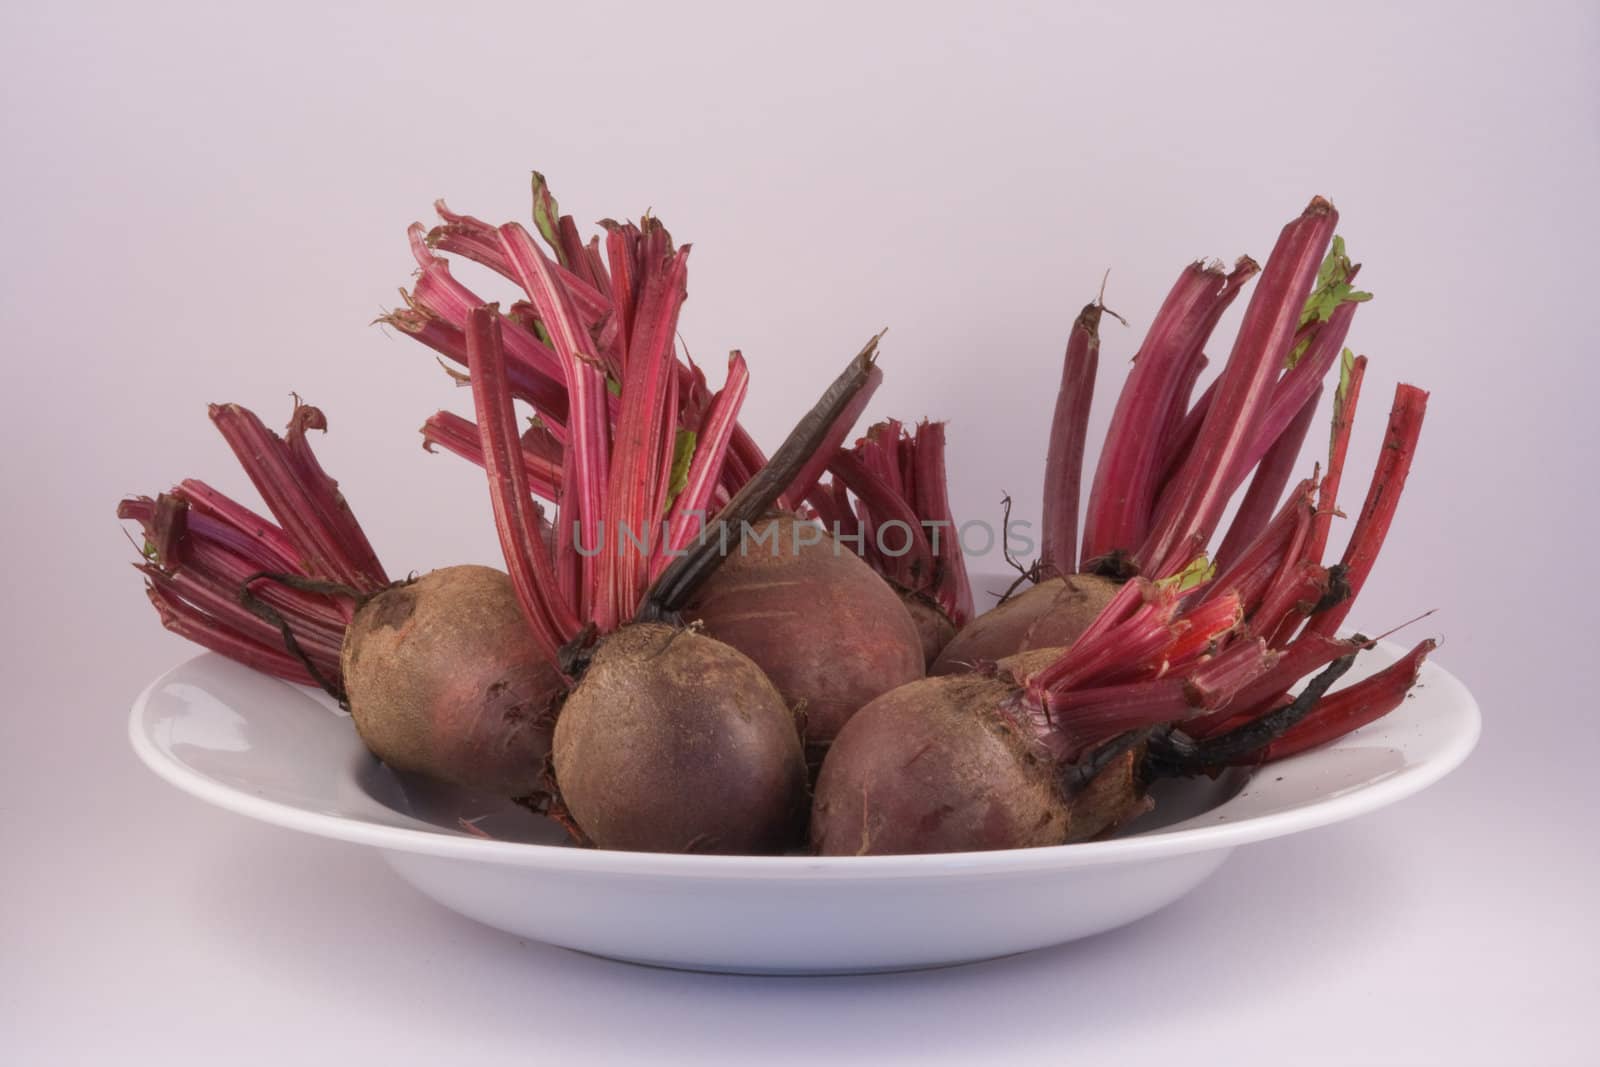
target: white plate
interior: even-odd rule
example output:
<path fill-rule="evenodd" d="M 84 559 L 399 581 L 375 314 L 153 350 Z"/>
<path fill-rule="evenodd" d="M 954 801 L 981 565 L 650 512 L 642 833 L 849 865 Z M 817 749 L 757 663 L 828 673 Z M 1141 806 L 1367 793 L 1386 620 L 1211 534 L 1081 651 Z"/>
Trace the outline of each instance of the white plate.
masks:
<path fill-rule="evenodd" d="M 220 807 L 278 825 L 378 849 L 401 877 L 449 909 L 513 934 L 603 956 L 676 968 L 757 973 L 829 973 L 908 969 L 992 958 L 1066 942 L 1135 921 L 1178 899 L 1217 869 L 1235 846 L 1318 827 L 1380 808 L 1436 782 L 1469 754 L 1479 734 L 1479 710 L 1463 684 L 1430 663 L 1409 700 L 1390 716 L 1336 743 L 1275 764 L 1251 776 L 1166 785 L 1154 811 L 1114 840 L 1037 849 L 939 855 L 856 857 L 665 855 L 567 848 L 554 826 L 501 800 L 437 787 L 393 774 L 366 753 L 347 718 L 319 693 L 262 676 L 216 655 L 203 654 L 162 675 L 136 700 L 130 722 L 132 745 L 148 767 L 177 787 Z M 1351 679 L 1392 661 L 1402 650 L 1387 644 L 1359 659 Z M 467 819 L 493 839 L 468 831 Z"/>

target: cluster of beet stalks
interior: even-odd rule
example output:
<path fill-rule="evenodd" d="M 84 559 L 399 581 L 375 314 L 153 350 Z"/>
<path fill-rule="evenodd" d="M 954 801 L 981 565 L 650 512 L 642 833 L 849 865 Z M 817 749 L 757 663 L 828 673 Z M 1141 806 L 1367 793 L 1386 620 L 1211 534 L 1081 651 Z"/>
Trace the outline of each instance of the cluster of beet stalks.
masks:
<path fill-rule="evenodd" d="M 946 488 L 945 426 L 884 421 L 844 444 L 882 378 L 873 337 L 769 458 L 737 422 L 750 370 L 736 351 L 717 391 L 676 345 L 689 256 L 657 219 L 603 225 L 586 243 L 536 174 L 532 232 L 439 209 L 440 225 L 410 230 L 418 274 L 388 322 L 462 368 L 450 373 L 471 386 L 474 420 L 440 411 L 423 426 L 424 445 L 457 453 L 484 469 L 506 570 L 460 565 L 393 582 L 307 440 L 323 413 L 299 402 L 282 437 L 235 404 L 210 411 L 276 522 L 191 479 L 155 498 L 124 499 L 118 513 L 143 527 L 146 590 L 168 629 L 257 669 L 333 692 L 374 754 L 396 769 L 515 797 L 561 820 L 580 843 L 634 850 L 760 852 L 810 846 L 825 854 L 949 851 L 1057 844 L 1104 835 L 1146 807 L 1150 781 L 1277 759 L 1341 736 L 1397 707 L 1432 643 L 1355 685 L 1331 689 L 1369 640 L 1336 635 L 1388 532 L 1415 449 L 1427 394 L 1408 385 L 1397 390 L 1380 459 L 1342 556 L 1326 551 L 1366 362 L 1343 346 L 1361 294 L 1329 204 L 1319 198 L 1285 228 L 1265 265 L 1188 266 L 1155 317 L 1123 386 L 1080 518 L 1086 431 L 1098 360 L 1100 303 L 1085 307 L 1070 332 L 1047 453 L 1042 556 L 1025 575 L 1030 587 L 977 615 Z M 1337 375 L 1327 465 L 1290 484 L 1329 374 Z M 1216 322 L 1259 273 L 1221 373 L 1196 396 Z M 522 294 L 502 308 L 456 281 L 445 253 L 489 267 Z"/>

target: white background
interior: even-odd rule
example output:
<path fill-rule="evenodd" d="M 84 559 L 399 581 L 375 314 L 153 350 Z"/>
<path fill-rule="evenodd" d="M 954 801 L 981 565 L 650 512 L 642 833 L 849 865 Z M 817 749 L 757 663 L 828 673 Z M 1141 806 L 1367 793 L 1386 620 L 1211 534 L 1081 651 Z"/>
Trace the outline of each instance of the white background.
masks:
<path fill-rule="evenodd" d="M 391 1062 L 1023 1062 L 1115 1056 L 1116 1061 L 1592 1063 L 1594 710 L 1595 198 L 1600 182 L 1600 18 L 1591 4 L 838 5 L 337 5 L 8 5 L 0 17 L 1 349 L 4 353 L 4 703 L 0 730 L 0 1060 L 7 1062 Z M 281 422 L 293 388 L 329 410 L 333 431 L 319 447 L 395 572 L 496 557 L 479 475 L 416 449 L 415 427 L 438 405 L 463 405 L 417 345 L 367 325 L 409 277 L 404 228 L 437 197 L 491 220 L 524 217 L 535 166 L 582 222 L 654 209 L 695 250 L 684 337 L 708 368 L 737 344 L 755 373 L 745 420 L 769 446 L 862 340 L 884 324 L 886 384 L 870 413 L 948 418 L 958 514 L 994 518 L 1002 489 L 1036 516 L 1046 425 L 1067 326 L 1111 268 L 1107 299 L 1135 328 L 1107 324 L 1096 431 L 1144 325 L 1185 261 L 1265 250 L 1314 192 L 1331 196 L 1374 301 L 1358 314 L 1351 343 L 1373 358 L 1351 470 L 1368 470 L 1395 379 L 1434 391 L 1416 474 L 1356 622 L 1379 629 L 1432 607 L 1442 663 L 1473 685 L 1486 711 L 1485 740 L 1467 768 L 1421 798 L 1355 823 L 1245 850 L 1197 894 L 1145 923 L 1071 947 L 952 971 L 861 979 L 761 980 L 652 972 L 515 942 L 433 907 L 391 878 L 376 856 L 209 811 L 139 769 L 124 742 L 124 708 L 143 683 L 189 651 L 155 626 L 111 514 L 116 498 L 192 475 L 243 488 L 203 404 L 236 399 Z"/>

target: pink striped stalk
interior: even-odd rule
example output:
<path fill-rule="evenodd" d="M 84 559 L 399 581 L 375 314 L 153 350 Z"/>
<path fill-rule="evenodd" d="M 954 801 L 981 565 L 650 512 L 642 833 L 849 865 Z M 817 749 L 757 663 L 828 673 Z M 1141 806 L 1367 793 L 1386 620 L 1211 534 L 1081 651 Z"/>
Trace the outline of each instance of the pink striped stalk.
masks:
<path fill-rule="evenodd" d="M 614 543 L 601 552 L 601 593 L 595 598 L 592 619 L 602 631 L 608 631 L 634 612 L 649 584 L 660 512 L 664 504 L 674 454 L 677 374 L 674 347 L 679 311 L 686 296 L 686 265 L 689 249 L 686 245 L 667 261 L 646 265 L 639 310 L 622 382 L 621 412 L 618 418 L 607 493 L 606 526 Z"/>
<path fill-rule="evenodd" d="M 1397 389 L 1384 444 L 1362 511 L 1341 565 L 1342 599 L 1311 615 L 1309 623 L 1284 649 L 1280 665 L 1240 693 L 1229 711 L 1206 716 L 1184 726 L 1185 733 L 1201 741 L 1201 751 L 1188 758 L 1198 766 L 1205 761 L 1206 744 L 1225 752 L 1240 748 L 1237 738 L 1260 735 L 1258 741 L 1219 762 L 1259 762 L 1282 757 L 1334 739 L 1390 711 L 1404 698 L 1433 642 L 1421 642 L 1406 659 L 1383 671 L 1379 677 L 1331 694 L 1291 699 L 1287 691 L 1296 679 L 1323 665 L 1352 658 L 1357 650 L 1370 646 L 1363 638 L 1340 642 L 1332 636 L 1347 614 L 1369 573 L 1392 520 L 1407 477 L 1426 410 L 1427 392 L 1402 383 Z M 1305 572 L 1321 554 L 1318 526 L 1325 530 L 1334 500 L 1324 483 L 1318 506 L 1306 526 L 1300 573 L 1281 576 L 1253 624 L 1280 643 L 1292 629 L 1293 613 L 1284 609 L 1289 597 L 1305 594 Z M 1345 364 L 1336 401 L 1330 464 L 1335 476 L 1342 468 L 1363 367 L 1352 359 Z M 1305 717 L 1284 719 L 1292 711 Z"/>
<path fill-rule="evenodd" d="M 454 278 L 447 261 L 433 254 L 420 225 L 415 224 L 407 229 L 412 251 L 419 268 L 408 299 L 411 306 L 439 318 L 465 332 L 467 320 L 471 312 L 486 303 L 481 297 Z M 564 382 L 564 365 L 559 355 L 530 329 L 520 323 L 510 324 L 502 322 L 503 341 L 512 365 L 521 365 L 531 373 L 557 383 Z"/>
<path fill-rule="evenodd" d="M 426 450 L 442 449 L 481 467 L 484 462 L 479 428 L 472 421 L 447 411 L 439 411 L 427 420 L 421 430 Z M 560 500 L 564 461 L 564 450 L 557 450 L 553 458 L 529 448 L 524 434 L 522 454 L 527 482 L 533 494 L 548 500 Z"/>
<path fill-rule="evenodd" d="M 297 631 L 328 640 L 337 651 L 354 608 L 354 598 L 305 591 L 280 583 L 258 580 L 263 572 L 315 579 L 297 556 L 283 557 L 267 548 L 257 533 L 265 528 L 282 533 L 266 519 L 254 515 L 247 526 L 233 525 L 231 520 L 220 520 L 202 510 L 189 493 L 187 481 L 157 499 L 157 508 L 176 505 L 179 531 L 184 535 L 164 546 L 155 542 L 147 559 L 158 560 L 182 577 L 185 571 L 214 578 L 222 592 L 238 606 L 239 592 L 249 585 L 260 600 L 297 620 Z M 137 506 L 121 517 L 145 521 Z M 252 514 L 240 505 L 239 512 Z"/>
<path fill-rule="evenodd" d="M 1151 533 L 1135 555 L 1143 573 L 1159 578 L 1178 572 L 1205 549 L 1231 494 L 1229 483 L 1239 457 L 1248 449 L 1274 385 L 1298 332 L 1299 320 L 1338 218 L 1333 206 L 1321 197 L 1314 199 L 1302 216 L 1284 228 L 1248 305 L 1234 348 L 1217 384 L 1216 393 L 1194 445 L 1179 472 L 1168 501 L 1158 513 Z"/>
<path fill-rule="evenodd" d="M 651 577 L 655 580 L 674 558 L 678 557 L 690 542 L 701 535 L 707 526 L 719 480 L 719 472 L 728 457 L 739 411 L 748 389 L 749 372 L 741 353 L 735 351 L 730 354 L 727 376 L 724 386 L 712 399 L 696 429 L 695 448 L 684 487 L 675 500 L 667 523 L 668 533 L 652 562 Z"/>
<path fill-rule="evenodd" d="M 373 592 L 388 584 L 388 578 L 335 482 L 322 471 L 304 438 L 308 429 L 325 429 L 326 421 L 319 409 L 297 403 L 285 437 L 281 438 L 267 428 L 254 413 L 236 404 L 210 405 L 210 416 L 276 519 L 300 551 L 308 573 L 351 587 L 361 593 Z"/>
<path fill-rule="evenodd" d="M 1060 384 L 1053 413 L 1045 467 L 1041 533 L 1043 570 L 1066 575 L 1077 570 L 1079 517 L 1084 450 L 1098 364 L 1099 344 L 1098 328 L 1103 308 L 1096 303 L 1085 306 L 1073 324 L 1064 355 Z"/>
<path fill-rule="evenodd" d="M 486 305 L 472 312 L 468 325 L 469 367 L 482 449 L 497 532 L 513 587 L 532 633 L 551 664 L 561 664 L 560 650 L 582 630 L 580 616 L 558 588 L 554 565 L 539 534 L 540 512 L 529 493 L 513 402 L 505 372 L 506 358 L 501 335 L 501 317 L 495 305 Z"/>
<path fill-rule="evenodd" d="M 561 213 L 546 181 L 536 173 L 533 180 L 534 223 L 552 252 L 545 269 L 565 295 L 590 341 L 586 351 L 606 373 L 608 390 L 618 391 L 632 340 L 643 264 L 665 258 L 672 250 L 672 238 L 660 221 L 647 214 L 639 225 L 603 220 L 604 249 L 598 236 L 583 244 L 574 219 Z M 407 306 L 382 318 L 455 362 L 465 362 L 465 315 L 484 301 L 454 280 L 436 250 L 468 258 L 522 285 L 524 277 L 504 246 L 498 229 L 484 220 L 452 211 L 441 200 L 434 204 L 442 222 L 425 233 L 419 225 L 411 228 L 411 242 L 420 270 Z M 512 304 L 503 331 L 514 396 L 531 404 L 558 439 L 566 440 L 568 420 L 566 374 L 562 358 L 547 344 L 549 328 L 535 304 Z M 734 426 L 716 497 L 726 500 L 767 463 L 765 455 L 742 427 Z M 676 417 L 681 430 L 692 429 L 708 395 L 696 369 L 679 361 L 676 373 L 680 404 Z M 616 395 L 607 395 L 608 418 L 614 423 L 621 415 Z"/>
<path fill-rule="evenodd" d="M 525 290 L 537 309 L 563 366 L 571 410 L 568 447 L 574 467 L 563 503 L 562 523 L 576 523 L 575 532 L 585 552 L 600 550 L 579 560 L 578 614 L 585 618 L 595 618 L 600 587 L 596 577 L 609 555 L 604 548 L 610 422 L 605 375 L 599 368 L 565 289 L 553 278 L 552 264 L 519 224 L 512 223 L 499 228 L 502 244 Z"/>

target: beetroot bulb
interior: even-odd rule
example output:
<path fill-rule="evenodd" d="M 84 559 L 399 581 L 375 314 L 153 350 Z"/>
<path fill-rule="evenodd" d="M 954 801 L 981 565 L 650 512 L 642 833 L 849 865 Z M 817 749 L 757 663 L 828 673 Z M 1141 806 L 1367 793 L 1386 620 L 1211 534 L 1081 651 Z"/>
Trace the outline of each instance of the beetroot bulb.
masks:
<path fill-rule="evenodd" d="M 1334 636 L 1373 567 L 1407 479 L 1428 396 L 1409 384 L 1398 386 L 1378 464 L 1342 559 L 1322 563 L 1365 363 L 1345 352 L 1334 399 L 1334 426 L 1326 471 L 1298 483 L 1278 506 L 1276 442 L 1286 436 L 1297 446 L 1305 430 L 1273 432 L 1285 406 L 1275 403 L 1316 353 L 1318 333 L 1307 325 L 1324 307 L 1333 323 L 1350 311 L 1349 271 L 1316 266 L 1332 225 L 1331 208 L 1319 200 L 1281 239 L 1241 327 L 1240 338 L 1171 480 L 1143 543 L 1128 559 L 1139 573 L 1121 583 L 1109 602 L 1065 648 L 1024 650 L 970 673 L 933 677 L 887 694 L 857 713 L 832 747 L 817 782 L 811 828 L 813 847 L 826 854 L 956 851 L 1062 843 L 1102 835 L 1145 806 L 1144 785 L 1155 776 L 1201 773 L 1276 759 L 1341 736 L 1399 706 L 1434 642 L 1422 641 L 1401 661 L 1354 685 L 1329 691 L 1369 640 Z M 1273 506 L 1246 537 L 1237 518 L 1214 561 L 1201 553 L 1247 461 L 1260 465 L 1242 507 Z M 1321 393 L 1315 381 L 1289 413 L 1288 423 L 1300 422 Z M 1276 374 L 1307 341 L 1290 370 Z"/>
<path fill-rule="evenodd" d="M 286 434 L 281 438 L 237 404 L 212 406 L 211 416 L 279 521 L 275 524 L 200 481 L 186 480 L 164 495 L 124 499 L 118 517 L 139 522 L 145 535 L 143 572 L 151 601 L 167 629 L 255 669 L 295 682 L 321 686 L 347 707 L 366 746 L 389 766 L 452 783 L 514 796 L 538 790 L 551 745 L 559 677 L 538 652 L 503 572 L 480 566 L 450 566 L 404 582 L 391 583 L 336 485 L 316 462 L 305 433 L 326 427 L 320 410 L 297 402 Z"/>
<path fill-rule="evenodd" d="M 1205 553 L 1226 501 L 1249 479 L 1249 488 L 1212 561 L 1222 566 L 1260 531 L 1286 488 L 1315 410 L 1322 382 L 1337 361 L 1357 305 L 1369 296 L 1350 287 L 1357 270 L 1337 236 L 1327 248 L 1337 217 L 1330 204 L 1319 198 L 1284 229 L 1255 294 L 1224 371 L 1229 406 L 1204 439 L 1200 435 L 1223 379 L 1190 403 L 1216 323 L 1261 268 L 1246 256 L 1230 271 L 1201 262 L 1187 266 L 1160 308 L 1131 365 L 1100 452 L 1079 537 L 1079 501 L 1089 406 L 1098 367 L 1100 303 L 1084 307 L 1069 336 L 1047 454 L 1041 558 L 1028 575 L 1038 583 L 977 618 L 948 645 L 930 673 L 954 673 L 1024 650 L 1069 644 L 1103 610 L 1123 580 Z M 1196 473 L 1220 465 L 1226 470 L 1191 511 L 1198 524 L 1174 544 L 1174 517 L 1189 512 Z"/>

